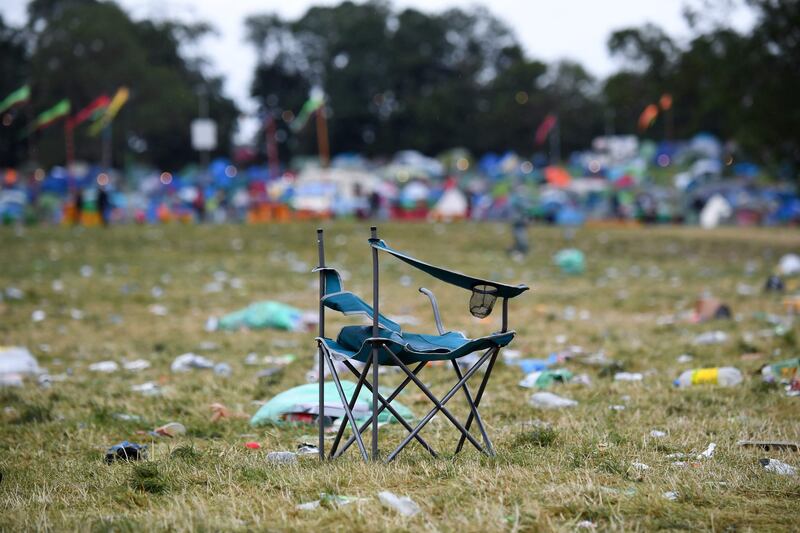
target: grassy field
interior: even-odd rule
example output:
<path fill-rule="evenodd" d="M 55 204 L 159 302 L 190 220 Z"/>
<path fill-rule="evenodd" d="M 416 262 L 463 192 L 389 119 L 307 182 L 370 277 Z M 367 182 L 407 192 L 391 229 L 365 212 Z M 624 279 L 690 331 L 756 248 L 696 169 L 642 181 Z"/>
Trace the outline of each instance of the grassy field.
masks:
<path fill-rule="evenodd" d="M 192 226 L 0 230 L 0 289 L 20 288 L 23 297 L 0 302 L 0 345 L 27 346 L 49 373 L 68 376 L 46 389 L 29 379 L 24 387 L 0 389 L 0 530 L 34 529 L 112 531 L 145 530 L 360 530 L 528 531 L 573 530 L 585 520 L 602 530 L 704 529 L 709 530 L 796 530 L 800 478 L 765 473 L 757 459 L 769 456 L 800 467 L 797 453 L 738 448 L 739 438 L 799 440 L 798 398 L 786 398 L 781 387 L 762 384 L 757 372 L 762 364 L 798 355 L 796 328 L 779 332 L 758 313 L 783 313 L 782 297 L 762 294 L 761 286 L 781 255 L 800 248 L 800 236 L 795 230 L 581 229 L 570 239 L 557 229 L 532 228 L 533 253 L 521 262 L 508 261 L 504 251 L 511 240 L 507 226 L 465 223 L 448 225 L 383 225 L 380 233 L 390 244 L 426 260 L 502 281 L 527 283 L 534 289 L 511 302 L 511 325 L 519 334 L 511 346 L 525 357 L 541 357 L 574 344 L 588 353 L 603 352 L 627 371 L 646 373 L 643 382 L 616 382 L 612 370 L 566 362 L 571 371 L 589 374 L 591 385 L 559 384 L 549 390 L 580 402 L 571 409 L 542 411 L 527 404 L 532 391 L 518 386 L 521 370 L 499 363 L 481 408 L 499 454 L 491 459 L 471 450 L 433 460 L 413 444 L 392 465 L 363 464 L 354 449 L 338 462 L 320 464 L 314 456 L 288 466 L 266 463 L 266 453 L 316 441 L 313 427 L 250 428 L 246 417 L 210 422 L 212 402 L 252 415 L 261 401 L 302 382 L 314 362 L 314 334 L 272 331 L 206 332 L 206 318 L 232 311 L 258 300 L 273 299 L 316 310 L 317 278 L 308 272 L 316 263 L 314 225 L 196 227 Z M 414 315 L 422 325 L 406 329 L 434 332 L 429 303 L 415 288 L 425 285 L 437 293 L 446 327 L 476 335 L 498 329 L 499 311 L 482 323 L 468 315 L 468 293 L 430 280 L 389 256 L 382 258 L 382 308 L 389 316 Z M 367 223 L 327 223 L 328 262 L 348 272 L 347 287 L 369 299 L 372 285 Z M 678 390 L 671 383 L 683 369 L 719 365 L 737 366 L 746 376 L 742 386 Z M 704 290 L 730 304 L 736 319 L 696 325 L 663 318 L 689 310 Z M 191 351 L 231 364 L 233 375 L 225 378 L 206 370 L 173 375 L 169 365 L 177 355 Z M 243 359 L 251 352 L 263 355 L 295 354 L 298 358 L 273 379 L 259 379 Z M 125 439 L 149 445 L 148 461 L 107 465 L 102 461 L 106 447 Z M 571 277 L 559 274 L 550 257 L 567 245 L 586 252 L 587 274 Z M 381 505 L 375 494 L 383 489 L 414 498 L 423 511 L 408 519 Z M 140 372 L 96 373 L 87 368 L 94 361 L 147 358 L 153 366 Z M 422 433 L 436 448 L 451 450 L 456 435 L 445 418 L 437 417 Z M 295 505 L 317 499 L 322 492 L 367 499 L 344 507 L 299 511 Z M 712 442 L 718 445 L 714 457 L 678 467 L 668 454 L 703 451 Z M 451 380 L 452 371 L 440 366 L 423 370 L 423 378 L 440 394 Z M 145 432 L 173 420 L 186 425 L 187 435 L 174 439 L 152 437 Z M 726 343 L 707 346 L 692 345 L 696 334 L 718 329 L 729 333 Z M 424 396 L 410 389 L 399 398 L 419 416 L 428 411 Z M 403 437 L 402 427 L 384 426 L 382 450 L 387 451 Z M 145 396 L 130 387 L 150 380 L 162 385 L 162 396 Z M 468 409 L 459 395 L 448 405 L 463 418 Z M 741 295 L 741 283 L 758 289 L 754 295 Z M 140 421 L 121 421 L 116 414 L 137 415 Z M 245 441 L 261 442 L 261 450 L 245 449 Z M 686 352 L 695 358 L 690 364 L 675 361 Z M 649 436 L 653 428 L 668 433 L 663 439 Z M 166 308 L 163 316 L 152 313 L 153 304 Z M 678 493 L 675 502 L 662 496 L 668 490 Z M 45 311 L 44 320 L 31 320 L 36 310 Z M 742 359 L 742 354 L 758 352 L 762 357 Z M 215 278 L 225 289 L 214 293 Z"/>

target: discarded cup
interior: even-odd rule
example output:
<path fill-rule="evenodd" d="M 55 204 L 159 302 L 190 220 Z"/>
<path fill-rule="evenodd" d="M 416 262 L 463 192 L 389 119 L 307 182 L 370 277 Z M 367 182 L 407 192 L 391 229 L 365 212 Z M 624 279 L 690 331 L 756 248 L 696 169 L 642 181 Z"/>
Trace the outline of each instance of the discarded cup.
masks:
<path fill-rule="evenodd" d="M 186 433 L 186 429 L 184 425 L 180 423 L 176 422 L 172 422 L 155 429 L 153 432 L 154 433 L 159 436 L 164 436 L 173 438 L 180 435 L 184 435 Z"/>
<path fill-rule="evenodd" d="M 275 452 L 270 452 L 266 458 L 268 462 L 278 464 L 292 464 L 298 462 L 297 455 L 295 452 L 285 451 L 279 451 Z"/>

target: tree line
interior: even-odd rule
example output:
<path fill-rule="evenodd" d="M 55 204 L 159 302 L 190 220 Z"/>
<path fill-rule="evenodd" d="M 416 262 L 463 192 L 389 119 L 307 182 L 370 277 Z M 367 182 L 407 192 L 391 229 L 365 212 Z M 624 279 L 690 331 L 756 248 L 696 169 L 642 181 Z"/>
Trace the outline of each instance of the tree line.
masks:
<path fill-rule="evenodd" d="M 431 155 L 453 147 L 463 147 L 477 154 L 514 150 L 527 156 L 550 149 L 534 142 L 534 132 L 548 114 L 556 117 L 562 154 L 587 147 L 596 135 L 637 133 L 657 140 L 684 138 L 705 130 L 733 143 L 743 155 L 792 175 L 800 159 L 800 109 L 800 3 L 795 0 L 745 0 L 756 20 L 748 32 L 738 32 L 702 13 L 686 11 L 693 37 L 679 42 L 654 25 L 619 29 L 608 36 L 607 47 L 625 66 L 605 79 L 597 79 L 582 64 L 566 61 L 547 63 L 528 56 L 509 27 L 484 7 L 456 8 L 437 13 L 397 8 L 387 1 L 375 1 L 312 7 L 294 21 L 271 14 L 252 16 L 245 21 L 246 38 L 259 57 L 250 88 L 263 116 L 273 116 L 281 159 L 316 153 L 314 124 L 292 129 L 291 123 L 314 87 L 324 90 L 332 152 L 357 152 L 372 156 L 388 156 L 400 149 L 416 149 Z M 122 85 L 130 87 L 131 99 L 115 124 L 114 152 L 126 158 L 173 169 L 196 158 L 189 143 L 189 123 L 197 114 L 199 97 L 206 94 L 210 116 L 220 122 L 220 154 L 229 154 L 231 136 L 239 110 L 222 92 L 222 80 L 206 75 L 202 58 L 187 55 L 186 46 L 212 31 L 210 25 L 134 19 L 113 2 L 94 0 L 31 0 L 26 26 L 17 29 L 0 22 L 1 95 L 13 91 L 21 80 L 30 80 L 36 102 L 52 102 L 67 97 L 77 104 Z M 25 118 L 0 127 L 0 159 L 17 163 L 28 155 L 26 146 L 16 141 Z M 63 162 L 63 136 L 53 127 L 34 138 L 37 158 L 46 163 Z M 637 128 L 642 110 L 669 95 L 672 107 L 644 132 Z M 78 158 L 98 159 L 98 142 L 78 138 Z M 708 9 L 724 8 L 730 0 L 717 0 Z M 257 142 L 260 158 L 265 158 L 263 142 Z"/>

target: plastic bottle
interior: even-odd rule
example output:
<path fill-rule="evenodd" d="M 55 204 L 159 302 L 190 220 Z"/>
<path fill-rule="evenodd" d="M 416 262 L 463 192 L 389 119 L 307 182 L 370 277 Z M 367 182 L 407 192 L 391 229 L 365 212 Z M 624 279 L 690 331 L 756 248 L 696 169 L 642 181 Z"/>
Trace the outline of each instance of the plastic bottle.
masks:
<path fill-rule="evenodd" d="M 704 384 L 711 384 L 723 386 L 734 386 L 740 384 L 743 380 L 742 374 L 738 369 L 731 367 L 719 367 L 715 368 L 707 368 L 688 370 L 684 372 L 674 381 L 674 385 L 682 388 Z"/>

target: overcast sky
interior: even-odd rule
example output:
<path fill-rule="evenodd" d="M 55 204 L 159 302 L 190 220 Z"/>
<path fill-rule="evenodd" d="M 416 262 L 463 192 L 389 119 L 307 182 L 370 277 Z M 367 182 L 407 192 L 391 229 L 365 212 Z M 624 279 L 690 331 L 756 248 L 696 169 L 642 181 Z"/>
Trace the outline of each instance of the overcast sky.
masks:
<path fill-rule="evenodd" d="M 492 0 L 482 3 L 489 6 L 492 12 L 511 27 L 530 57 L 549 61 L 564 58 L 578 60 L 593 73 L 600 76 L 610 73 L 618 66 L 607 53 L 606 40 L 610 32 L 619 28 L 653 22 L 665 29 L 672 36 L 679 38 L 688 35 L 688 28 L 682 16 L 683 7 L 687 4 L 699 9 L 707 0 Z M 249 96 L 249 87 L 256 59 L 253 51 L 244 41 L 244 18 L 253 14 L 276 12 L 284 18 L 295 18 L 301 15 L 312 5 L 332 5 L 340 1 L 322 0 L 117 0 L 136 18 L 173 18 L 189 21 L 203 20 L 213 24 L 218 33 L 202 42 L 202 51 L 210 59 L 213 71 L 226 77 L 226 92 L 247 112 L 253 112 L 256 106 Z M 454 6 L 467 7 L 475 3 L 450 0 L 397 0 L 392 4 L 399 9 L 411 7 L 425 11 L 440 11 Z M 746 29 L 753 21 L 750 12 L 740 6 L 722 10 L 717 6 L 715 17 L 740 29 Z M 24 23 L 27 0 L 0 0 L 0 11 L 9 23 Z"/>

